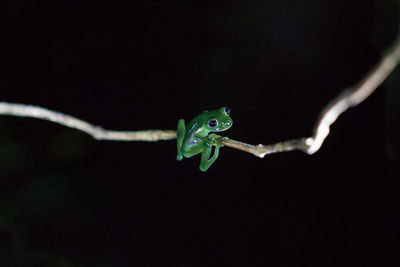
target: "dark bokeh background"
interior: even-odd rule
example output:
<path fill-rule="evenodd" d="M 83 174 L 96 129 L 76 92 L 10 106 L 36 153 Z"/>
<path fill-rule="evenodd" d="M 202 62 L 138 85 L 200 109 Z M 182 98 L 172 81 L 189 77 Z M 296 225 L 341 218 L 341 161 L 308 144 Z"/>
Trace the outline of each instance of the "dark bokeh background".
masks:
<path fill-rule="evenodd" d="M 277 154 L 263 159 L 229 148 L 223 148 L 217 161 L 205 174 L 198 170 L 199 157 L 176 162 L 176 145 L 174 141 L 147 143 L 99 142 L 80 132 L 44 121 L 0 116 L 0 266 L 137 266 L 155 264 L 187 266 L 227 265 L 258 266 L 399 266 L 400 181 L 395 171 L 399 161 L 395 135 L 399 112 L 398 75 L 389 82 L 358 107 L 347 112 L 337 122 L 321 150 L 312 156 L 297 152 Z M 203 110 L 228 106 L 232 109 L 233 127 L 225 134 L 234 139 L 256 144 L 266 144 L 311 134 L 314 123 L 322 107 L 343 89 L 353 84 L 365 74 L 394 40 L 399 24 L 399 1 L 346 0 L 336 1 L 241 1 L 211 4 L 173 1 L 160 4 L 150 1 L 133 2 L 130 8 L 102 6 L 30 6 L 17 1 L 7 1 L 2 9 L 0 67 L 0 100 L 42 106 L 76 116 L 107 128 L 125 130 L 174 129 L 179 118 L 189 120 Z"/>

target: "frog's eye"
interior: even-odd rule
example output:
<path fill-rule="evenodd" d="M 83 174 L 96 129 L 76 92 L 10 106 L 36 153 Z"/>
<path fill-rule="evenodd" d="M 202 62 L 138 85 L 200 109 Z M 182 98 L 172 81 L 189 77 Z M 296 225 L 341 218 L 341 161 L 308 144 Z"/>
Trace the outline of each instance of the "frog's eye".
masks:
<path fill-rule="evenodd" d="M 225 107 L 225 111 L 227 115 L 228 114 L 229 115 L 231 111 L 230 110 L 228 107 Z"/>
<path fill-rule="evenodd" d="M 211 128 L 213 128 L 217 126 L 218 125 L 218 121 L 215 119 L 210 119 L 208 122 L 208 126 Z"/>

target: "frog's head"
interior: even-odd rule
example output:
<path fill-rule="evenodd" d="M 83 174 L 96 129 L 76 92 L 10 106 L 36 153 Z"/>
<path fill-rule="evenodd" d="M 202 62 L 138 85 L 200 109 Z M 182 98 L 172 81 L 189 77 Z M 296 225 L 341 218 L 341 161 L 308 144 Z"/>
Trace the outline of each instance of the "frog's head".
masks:
<path fill-rule="evenodd" d="M 230 113 L 230 109 L 226 107 L 222 107 L 222 108 L 212 111 L 208 111 L 204 113 L 205 117 L 205 123 L 206 123 L 205 127 L 207 127 L 210 132 L 219 132 L 224 131 L 230 128 L 231 127 L 233 122 L 229 115 Z"/>

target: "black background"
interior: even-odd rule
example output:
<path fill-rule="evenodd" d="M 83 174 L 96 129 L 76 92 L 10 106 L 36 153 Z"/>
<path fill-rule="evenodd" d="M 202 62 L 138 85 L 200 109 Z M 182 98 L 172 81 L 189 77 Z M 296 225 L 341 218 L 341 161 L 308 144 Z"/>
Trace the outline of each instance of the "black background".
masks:
<path fill-rule="evenodd" d="M 96 141 L 83 133 L 44 121 L 11 117 L 0 117 L 0 266 L 120 266 L 165 265 L 194 266 L 222 265 L 261 266 L 397 266 L 400 262 L 398 254 L 400 216 L 399 177 L 394 173 L 400 157 L 394 143 L 387 142 L 388 126 L 385 121 L 390 86 L 400 85 L 396 76 L 361 105 L 347 112 L 334 124 L 332 132 L 319 152 L 312 156 L 300 152 L 280 153 L 261 159 L 230 148 L 222 148 L 218 159 L 206 173 L 199 171 L 200 156 L 176 162 L 176 142 L 116 142 Z M 34 6 L 12 0 L 4 4 L 0 36 L 0 101 L 38 105 L 75 116 L 106 128 L 120 130 L 175 129 L 178 118 L 189 120 L 202 111 L 227 106 L 232 110 L 233 126 L 225 135 L 244 142 L 268 144 L 288 139 L 310 135 L 319 112 L 329 100 L 362 78 L 395 39 L 399 18 L 397 1 L 329 1 L 306 0 L 302 1 L 247 1 L 204 3 L 166 1 L 162 4 L 151 1 L 133 2 L 130 7 L 88 6 L 70 3 L 62 8 L 53 4 Z"/>

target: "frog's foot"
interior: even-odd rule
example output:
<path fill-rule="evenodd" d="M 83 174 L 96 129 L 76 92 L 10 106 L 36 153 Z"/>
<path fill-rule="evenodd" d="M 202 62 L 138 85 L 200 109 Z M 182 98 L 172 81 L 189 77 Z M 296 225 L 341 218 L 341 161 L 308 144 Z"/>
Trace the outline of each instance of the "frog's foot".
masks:
<path fill-rule="evenodd" d="M 212 133 L 207 136 L 207 137 L 210 141 L 211 144 L 215 146 L 215 144 L 216 146 L 218 142 L 219 144 L 218 140 L 222 137 L 216 134 Z"/>
<path fill-rule="evenodd" d="M 223 147 L 224 145 L 222 143 L 223 140 L 229 140 L 229 138 L 227 137 L 223 137 L 215 134 L 211 134 L 208 136 L 211 136 L 212 144 L 213 146 L 218 147 Z"/>
<path fill-rule="evenodd" d="M 181 161 L 183 159 L 183 155 L 182 152 L 178 152 L 176 159 L 179 161 Z"/>

